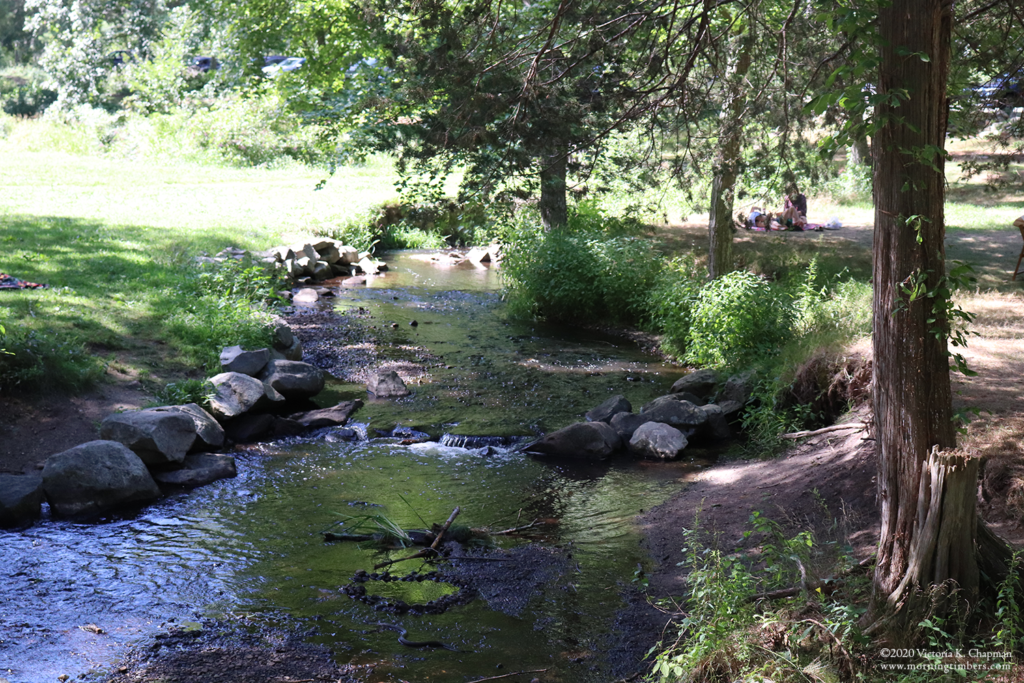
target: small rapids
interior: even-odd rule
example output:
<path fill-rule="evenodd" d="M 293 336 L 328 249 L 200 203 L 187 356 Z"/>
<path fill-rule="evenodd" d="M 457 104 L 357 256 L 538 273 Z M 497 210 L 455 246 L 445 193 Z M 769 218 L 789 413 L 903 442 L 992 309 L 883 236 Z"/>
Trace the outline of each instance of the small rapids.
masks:
<path fill-rule="evenodd" d="M 505 320 L 493 270 L 442 270 L 404 255 L 387 258 L 392 270 L 363 289 L 346 289 L 328 304 L 377 341 L 365 357 L 377 364 L 419 368 L 411 397 L 390 401 L 369 400 L 349 426 L 236 451 L 239 476 L 167 498 L 138 512 L 84 524 L 47 518 L 25 531 L 0 531 L 0 678 L 13 683 L 51 683 L 59 676 L 103 678 L 131 645 L 145 646 L 156 634 L 208 618 L 291 626 L 313 643 L 330 647 L 339 663 L 373 664 L 375 680 L 462 680 L 521 670 L 548 670 L 544 680 L 591 681 L 632 674 L 651 643 L 625 650 L 620 616 L 636 598 L 631 581 L 638 566 L 648 564 L 633 517 L 661 502 L 691 478 L 702 462 L 650 463 L 625 459 L 594 465 L 540 462 L 515 449 L 538 434 L 581 419 L 584 412 L 616 392 L 624 394 L 637 406 L 667 390 L 680 373 L 621 338 Z M 446 582 L 415 580 L 370 582 L 361 600 L 345 590 L 359 572 L 413 553 L 413 548 L 380 551 L 372 543 L 324 542 L 322 532 L 346 530 L 382 517 L 404 529 L 422 529 L 445 521 L 457 505 L 462 511 L 456 522 L 470 538 L 452 551 Z M 452 644 L 453 650 L 420 650 L 399 645 L 394 631 L 376 627 L 385 618 L 421 638 Z M 331 385 L 323 402 L 367 395 L 351 377 Z M 382 614 L 373 605 L 387 599 L 388 604 L 428 605 L 447 600 L 443 609 Z M 391 564 L 391 574 L 418 576 L 435 568 L 421 559 Z M 313 354 L 352 353 L 337 336 L 331 344 L 313 345 Z M 505 531 L 528 526 L 528 530 L 472 540 L 469 530 Z M 472 589 L 474 600 L 446 598 Z M 401 440 L 398 425 L 419 437 Z"/>

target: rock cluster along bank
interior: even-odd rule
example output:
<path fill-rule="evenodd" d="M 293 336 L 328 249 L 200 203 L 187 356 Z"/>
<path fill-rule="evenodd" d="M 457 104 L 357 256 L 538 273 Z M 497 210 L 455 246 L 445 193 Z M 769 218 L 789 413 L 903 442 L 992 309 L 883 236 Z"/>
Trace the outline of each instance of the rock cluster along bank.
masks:
<path fill-rule="evenodd" d="M 282 270 L 291 280 L 317 282 L 337 277 L 347 277 L 360 274 L 372 275 L 388 269 L 383 261 L 375 260 L 370 252 L 360 252 L 355 248 L 330 238 L 321 238 L 317 240 L 294 245 L 285 245 L 274 247 L 258 255 L 264 263 Z M 201 256 L 196 259 L 197 263 L 218 264 L 230 259 L 241 260 L 253 256 L 247 251 L 236 247 L 228 247 L 214 256 Z"/>
<path fill-rule="evenodd" d="M 325 372 L 301 360 L 302 346 L 285 323 L 279 322 L 273 333 L 273 347 L 249 351 L 237 346 L 224 349 L 220 357 L 222 372 L 209 379 L 215 390 L 207 410 L 194 403 L 110 414 L 100 423 L 100 438 L 48 457 L 40 474 L 0 476 L 0 527 L 23 527 L 40 517 L 43 501 L 48 501 L 54 515 L 64 517 L 93 516 L 121 506 L 149 503 L 168 490 L 195 487 L 236 474 L 234 457 L 214 453 L 228 445 L 299 434 L 324 427 L 343 425 L 362 402 L 357 399 L 319 410 L 310 400 L 325 387 Z"/>
<path fill-rule="evenodd" d="M 744 405 L 749 401 L 752 387 L 752 375 L 733 376 L 722 383 L 716 371 L 705 369 L 692 372 L 675 382 L 667 395 L 656 398 L 643 406 L 639 413 L 633 413 L 631 403 L 620 395 L 613 397 L 586 413 L 586 420 L 553 432 L 524 447 L 524 451 L 535 455 L 591 460 L 604 460 L 618 453 L 627 452 L 635 457 L 659 460 L 671 460 L 679 458 L 690 444 L 707 444 L 730 439 L 735 435 L 734 426 Z"/>

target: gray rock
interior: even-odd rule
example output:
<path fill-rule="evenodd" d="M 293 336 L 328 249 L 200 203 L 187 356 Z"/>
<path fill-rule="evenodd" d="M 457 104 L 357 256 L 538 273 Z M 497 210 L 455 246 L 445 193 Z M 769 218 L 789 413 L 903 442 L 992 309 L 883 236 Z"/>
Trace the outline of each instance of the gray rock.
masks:
<path fill-rule="evenodd" d="M 270 437 L 276 438 L 301 435 L 307 432 L 308 428 L 301 423 L 293 419 L 284 417 L 276 416 L 270 428 Z"/>
<path fill-rule="evenodd" d="M 656 422 L 649 422 L 640 426 L 634 433 L 629 442 L 629 449 L 631 453 L 640 457 L 662 460 L 673 460 L 679 457 L 688 444 L 686 436 L 679 430 L 669 425 Z"/>
<path fill-rule="evenodd" d="M 50 456 L 46 461 L 42 473 L 44 491 L 54 513 L 60 516 L 75 516 L 97 513 L 124 505 L 148 502 L 160 497 L 160 491 L 142 460 L 126 446 L 116 441 L 98 440 L 85 443 L 63 452 Z"/>
<path fill-rule="evenodd" d="M 336 244 L 341 256 L 340 261 L 338 261 L 344 265 L 355 265 L 360 259 L 358 251 L 352 246 Z"/>
<path fill-rule="evenodd" d="M 273 349 L 271 352 L 271 360 L 280 360 L 301 361 L 303 354 L 303 347 L 301 342 L 297 339 L 293 339 L 292 345 L 284 349 Z"/>
<path fill-rule="evenodd" d="M 740 417 L 743 405 L 735 401 L 723 400 L 717 404 L 721 409 L 725 418 L 730 421 L 736 420 Z"/>
<path fill-rule="evenodd" d="M 223 446 L 225 436 L 223 428 L 211 414 L 195 403 L 176 406 L 166 406 L 148 409 L 148 411 L 161 412 L 171 412 L 183 414 L 192 420 L 197 437 L 192 445 L 191 452 L 216 449 Z"/>
<path fill-rule="evenodd" d="M 260 379 L 239 373 L 230 372 L 217 375 L 208 380 L 215 386 L 216 393 L 210 401 L 210 412 L 220 421 L 237 417 L 255 408 L 259 405 L 269 405 L 284 399 L 274 394 L 268 394 L 268 390 Z M 274 361 L 267 363 L 268 367 Z"/>
<path fill-rule="evenodd" d="M 670 389 L 670 393 L 675 393 L 688 392 L 702 398 L 707 398 L 714 390 L 718 381 L 718 375 L 714 370 L 708 369 L 702 369 L 690 373 L 676 381 Z"/>
<path fill-rule="evenodd" d="M 323 390 L 325 383 L 325 376 L 322 370 L 310 364 L 299 361 L 285 360 L 271 360 L 260 374 L 260 378 L 289 400 L 310 398 Z"/>
<path fill-rule="evenodd" d="M 220 362 L 223 372 L 236 372 L 255 377 L 263 368 L 270 359 L 270 350 L 265 348 L 251 351 L 244 351 L 241 346 L 231 346 L 223 349 L 220 355 Z"/>
<path fill-rule="evenodd" d="M 350 266 L 344 265 L 340 263 L 331 264 L 331 271 L 334 276 L 342 276 L 346 277 L 350 276 L 352 272 Z"/>
<path fill-rule="evenodd" d="M 294 344 L 295 338 L 290 327 L 280 318 L 275 318 L 275 326 L 272 332 L 272 345 L 274 349 L 280 350 L 287 349 Z"/>
<path fill-rule="evenodd" d="M 333 242 L 323 241 L 313 245 L 322 260 L 329 264 L 336 264 L 341 258 L 341 254 L 336 245 Z"/>
<path fill-rule="evenodd" d="M 153 477 L 159 484 L 189 488 L 193 488 L 207 484 L 220 479 L 237 477 L 235 458 L 227 455 L 199 454 L 186 456 L 180 469 L 153 472 Z"/>
<path fill-rule="evenodd" d="M 380 371 L 372 376 L 367 383 L 367 390 L 377 398 L 385 398 L 406 396 L 411 393 L 401 378 L 393 371 Z"/>
<path fill-rule="evenodd" d="M 312 276 L 316 281 L 323 281 L 333 276 L 331 265 L 325 261 L 319 260 L 313 265 Z"/>
<path fill-rule="evenodd" d="M 311 304 L 316 302 L 319 300 L 319 296 L 316 290 L 311 288 L 303 288 L 294 294 L 292 299 L 293 303 L 302 304 Z"/>
<path fill-rule="evenodd" d="M 128 411 L 107 416 L 102 422 L 100 428 L 100 439 L 120 442 L 132 450 L 148 465 L 181 462 L 192 446 L 197 434 L 191 418 L 176 412 L 146 411 Z"/>
<path fill-rule="evenodd" d="M 700 433 L 702 437 L 717 441 L 728 440 L 734 436 L 733 431 L 726 418 L 723 410 L 719 405 L 713 404 L 709 404 L 699 407 L 707 414 L 708 419 Z"/>
<path fill-rule="evenodd" d="M 686 401 L 665 401 L 640 414 L 652 421 L 670 425 L 686 431 L 700 429 L 707 421 L 707 415 L 701 408 Z"/>
<path fill-rule="evenodd" d="M 275 416 L 263 413 L 246 413 L 225 422 L 224 427 L 226 436 L 234 442 L 239 443 L 251 443 L 270 435 L 276 420 Z"/>
<path fill-rule="evenodd" d="M 352 414 L 364 404 L 361 400 L 341 402 L 332 407 L 294 414 L 289 417 L 301 424 L 308 429 L 315 429 L 332 426 L 344 425 Z"/>
<path fill-rule="evenodd" d="M 739 375 L 735 375 L 729 378 L 724 385 L 719 396 L 719 403 L 726 401 L 734 401 L 744 406 L 750 399 L 756 380 L 756 375 L 752 372 L 747 372 Z"/>
<path fill-rule="evenodd" d="M 375 275 L 379 273 L 381 269 L 380 267 L 380 263 L 369 258 L 362 258 L 357 264 L 364 274 L 369 275 Z"/>
<path fill-rule="evenodd" d="M 311 258 L 303 255 L 301 256 L 297 256 L 294 260 L 294 268 L 299 270 L 300 275 L 311 275 L 317 262 L 315 258 Z"/>
<path fill-rule="evenodd" d="M 0 528 L 8 528 L 28 526 L 41 515 L 41 508 L 44 496 L 43 492 L 42 477 L 37 473 L 25 475 L 0 474 Z"/>
<path fill-rule="evenodd" d="M 613 415 L 609 422 L 610 426 L 618 433 L 623 442 L 628 442 L 631 438 L 637 428 L 650 421 L 650 418 L 643 413 L 637 414 L 623 412 Z"/>
<path fill-rule="evenodd" d="M 682 392 L 678 394 L 670 394 L 658 397 L 642 406 L 640 412 L 645 413 L 658 406 L 667 403 L 676 403 L 683 402 L 690 403 L 694 405 L 699 405 L 698 402 L 703 403 L 699 397 L 695 402 L 686 397 L 693 397 L 694 395 L 687 392 Z"/>
<path fill-rule="evenodd" d="M 490 263 L 492 259 L 491 249 L 487 248 L 479 247 L 473 247 L 466 255 L 466 259 L 474 263 Z"/>
<path fill-rule="evenodd" d="M 599 422 L 609 422 L 612 417 L 616 414 L 622 412 L 630 413 L 632 410 L 632 404 L 622 395 L 617 395 L 610 398 L 586 413 L 585 416 L 588 421 Z"/>
<path fill-rule="evenodd" d="M 590 460 L 604 460 L 620 449 L 622 442 L 616 430 L 604 422 L 586 422 L 574 424 L 547 435 L 523 449 L 527 452 L 539 455 L 562 457 Z"/>

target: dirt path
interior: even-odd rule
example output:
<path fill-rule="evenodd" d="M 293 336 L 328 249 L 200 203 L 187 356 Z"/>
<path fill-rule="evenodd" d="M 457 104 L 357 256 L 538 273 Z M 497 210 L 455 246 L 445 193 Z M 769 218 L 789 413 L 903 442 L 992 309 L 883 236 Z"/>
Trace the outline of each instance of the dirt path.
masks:
<path fill-rule="evenodd" d="M 723 549 L 745 548 L 757 540 L 743 538 L 750 527 L 750 515 L 755 509 L 793 533 L 809 528 L 831 540 L 847 540 L 861 559 L 871 554 L 877 541 L 878 521 L 875 500 L 875 442 L 864 439 L 865 431 L 820 435 L 794 447 L 786 456 L 776 460 L 727 462 L 700 473 L 688 487 L 659 507 L 651 509 L 639 519 L 657 569 L 651 573 L 651 587 L 658 595 L 682 594 L 684 573 L 676 565 L 682 558 L 681 550 L 687 543 L 683 528 L 692 528 L 699 512 L 700 527 L 717 536 Z M 977 315 L 969 347 L 963 352 L 970 367 L 979 374 L 975 377 L 953 376 L 955 411 L 978 410 L 960 443 L 983 459 L 978 511 L 995 532 L 1018 548 L 1024 546 L 1024 384 L 1019 381 L 1024 375 L 1024 296 L 1017 293 L 986 293 L 963 298 L 962 306 Z M 866 405 L 840 422 L 870 421 Z M 864 341 L 855 351 L 870 355 L 870 342 Z"/>

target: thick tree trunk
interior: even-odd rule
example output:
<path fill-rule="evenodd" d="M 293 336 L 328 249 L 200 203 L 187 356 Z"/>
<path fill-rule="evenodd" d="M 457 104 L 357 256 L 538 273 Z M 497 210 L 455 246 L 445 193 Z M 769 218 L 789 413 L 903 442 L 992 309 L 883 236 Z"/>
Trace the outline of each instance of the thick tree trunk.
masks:
<path fill-rule="evenodd" d="M 874 316 L 874 407 L 879 455 L 878 490 L 882 526 L 874 583 L 874 616 L 900 611 L 914 591 L 953 580 L 967 597 L 977 593 L 979 579 L 975 545 L 976 524 L 975 507 L 976 462 L 951 452 L 955 445 L 945 319 L 925 292 L 934 290 L 945 275 L 943 150 L 946 124 L 946 82 L 950 58 L 951 0 L 894 0 L 878 14 L 883 47 L 878 92 L 897 94 L 898 102 L 881 104 L 875 112 L 881 125 L 873 141 L 875 155 Z M 909 293 L 920 285 L 917 297 Z"/>
<path fill-rule="evenodd" d="M 733 266 L 732 250 L 734 225 L 733 218 L 735 186 L 741 161 L 744 111 L 746 106 L 746 77 L 750 67 L 754 43 L 753 30 L 744 35 L 727 81 L 727 101 L 721 116 L 717 152 L 713 170 L 713 178 L 709 224 L 709 279 L 714 279 L 731 271 Z"/>
<path fill-rule="evenodd" d="M 558 145 L 555 151 L 541 160 L 542 165 L 540 171 L 541 193 L 539 208 L 543 225 L 547 229 L 562 227 L 567 221 L 567 206 L 566 189 L 567 165 L 568 149 L 563 145 Z"/>

